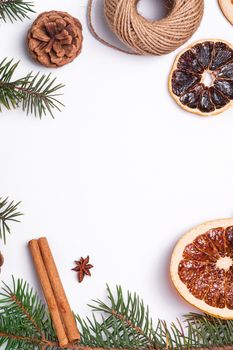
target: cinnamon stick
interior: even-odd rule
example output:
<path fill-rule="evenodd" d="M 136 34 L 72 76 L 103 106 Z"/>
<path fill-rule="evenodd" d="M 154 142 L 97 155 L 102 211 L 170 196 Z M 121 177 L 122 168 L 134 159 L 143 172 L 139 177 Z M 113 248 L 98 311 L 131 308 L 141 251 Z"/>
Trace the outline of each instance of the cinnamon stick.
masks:
<path fill-rule="evenodd" d="M 71 309 L 60 278 L 54 259 L 47 240 L 44 236 L 43 238 L 38 239 L 38 243 L 47 273 L 58 307 L 66 329 L 66 333 L 69 340 L 72 344 L 72 342 L 80 340 L 80 334 L 78 330 L 74 316 Z"/>
<path fill-rule="evenodd" d="M 42 257 L 39 246 L 37 240 L 33 239 L 28 243 L 29 247 L 34 263 L 41 285 L 50 313 L 58 340 L 60 346 L 63 347 L 68 344 L 68 340 L 66 334 L 60 315 L 57 303 L 50 283 L 44 263 Z"/>

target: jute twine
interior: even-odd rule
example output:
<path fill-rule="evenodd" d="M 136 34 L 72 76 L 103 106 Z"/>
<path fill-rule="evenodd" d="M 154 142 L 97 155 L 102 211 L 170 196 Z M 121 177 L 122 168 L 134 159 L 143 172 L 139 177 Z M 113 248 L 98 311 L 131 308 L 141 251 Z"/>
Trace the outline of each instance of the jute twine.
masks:
<path fill-rule="evenodd" d="M 93 0 L 89 0 L 88 7 L 88 22 L 91 33 L 97 40 L 106 45 L 117 50 L 130 54 L 145 55 L 160 55 L 167 54 L 175 50 L 187 41 L 197 29 L 202 19 L 204 8 L 204 0 L 171 0 L 172 6 L 167 16 L 160 20 L 148 20 L 138 13 L 137 6 L 138 0 L 104 0 L 104 10 L 107 21 L 111 29 L 123 43 L 130 47 L 132 51 L 126 50 L 111 44 L 99 36 L 94 28 L 92 21 L 92 10 Z"/>

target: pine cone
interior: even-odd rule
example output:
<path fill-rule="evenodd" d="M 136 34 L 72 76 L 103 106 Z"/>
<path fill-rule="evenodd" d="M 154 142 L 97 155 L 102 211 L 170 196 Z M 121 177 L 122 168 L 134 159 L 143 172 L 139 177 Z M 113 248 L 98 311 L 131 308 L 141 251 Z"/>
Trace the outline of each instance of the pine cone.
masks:
<path fill-rule="evenodd" d="M 82 33 L 82 26 L 78 19 L 74 18 L 66 12 L 54 11 L 44 12 L 37 17 L 28 33 L 28 37 L 27 38 L 29 51 L 33 58 L 35 59 L 43 65 L 49 67 L 60 67 L 74 60 L 79 55 L 81 51 L 83 38 Z"/>
<path fill-rule="evenodd" d="M 1 271 L 1 266 L 2 266 L 4 262 L 4 258 L 2 254 L 1 253 L 0 251 L 0 273 Z"/>

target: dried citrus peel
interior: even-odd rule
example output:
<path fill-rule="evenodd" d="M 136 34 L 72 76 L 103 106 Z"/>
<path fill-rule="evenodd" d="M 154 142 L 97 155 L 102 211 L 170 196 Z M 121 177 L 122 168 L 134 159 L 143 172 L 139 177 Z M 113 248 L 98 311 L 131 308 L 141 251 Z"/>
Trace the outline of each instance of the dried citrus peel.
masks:
<path fill-rule="evenodd" d="M 233 105 L 233 46 L 222 40 L 211 39 L 196 42 L 181 52 L 177 57 L 173 65 L 169 78 L 169 90 L 171 95 L 180 106 L 187 111 L 204 116 L 209 116 L 221 113 L 229 108 Z M 206 77 L 210 79 L 206 84 Z"/>
<path fill-rule="evenodd" d="M 233 1 L 231 0 L 219 0 L 219 4 L 222 11 L 225 16 L 233 26 Z"/>
<path fill-rule="evenodd" d="M 175 287 L 181 296 L 189 303 L 206 313 L 218 317 L 226 319 L 233 319 L 233 225 L 233 219 L 222 219 L 205 223 L 194 228 L 184 235 L 177 244 L 172 255 L 170 269 L 171 277 Z"/>

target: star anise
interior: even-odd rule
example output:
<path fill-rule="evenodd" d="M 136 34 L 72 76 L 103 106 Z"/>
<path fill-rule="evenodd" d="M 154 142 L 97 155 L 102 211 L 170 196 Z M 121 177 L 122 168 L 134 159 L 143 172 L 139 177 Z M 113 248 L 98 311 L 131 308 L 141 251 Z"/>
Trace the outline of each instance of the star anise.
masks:
<path fill-rule="evenodd" d="M 71 270 L 78 272 L 78 279 L 80 283 L 83 281 L 85 275 L 90 276 L 91 276 L 91 274 L 90 269 L 93 268 L 93 265 L 89 264 L 89 256 L 88 256 L 84 259 L 82 256 L 79 261 L 75 261 L 76 267 Z"/>

